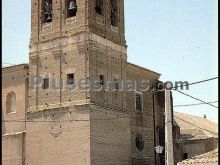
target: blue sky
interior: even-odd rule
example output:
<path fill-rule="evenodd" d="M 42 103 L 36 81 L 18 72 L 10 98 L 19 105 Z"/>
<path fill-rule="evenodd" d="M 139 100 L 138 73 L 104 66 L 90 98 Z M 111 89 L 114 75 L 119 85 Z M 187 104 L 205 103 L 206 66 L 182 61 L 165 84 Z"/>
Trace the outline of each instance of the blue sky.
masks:
<path fill-rule="evenodd" d="M 218 71 L 217 67 L 218 63 L 217 41 L 218 33 L 217 28 L 218 24 L 217 19 L 217 0 L 140 0 L 136 1 L 130 0 L 125 0 L 125 11 L 126 33 L 126 37 L 128 48 L 128 61 L 155 71 L 161 74 L 160 80 L 165 81 L 183 81 L 194 82 L 218 76 Z M 3 54 L 2 58 L 4 67 L 10 64 L 28 63 L 28 49 L 30 35 L 31 11 L 30 0 L 16 0 L 18 1 L 3 0 L 3 18 L 3 31 Z M 212 81 L 191 86 L 189 90 L 184 92 L 205 101 L 218 101 L 218 89 L 217 80 Z M 207 105 L 198 105 L 200 106 L 182 107 L 173 110 L 199 116 L 206 114 L 207 118 L 213 121 L 217 122 L 218 118 L 218 109 L 212 107 Z M 177 93 L 173 92 L 174 105 L 184 104 L 199 103 L 198 101 L 192 99 Z"/>

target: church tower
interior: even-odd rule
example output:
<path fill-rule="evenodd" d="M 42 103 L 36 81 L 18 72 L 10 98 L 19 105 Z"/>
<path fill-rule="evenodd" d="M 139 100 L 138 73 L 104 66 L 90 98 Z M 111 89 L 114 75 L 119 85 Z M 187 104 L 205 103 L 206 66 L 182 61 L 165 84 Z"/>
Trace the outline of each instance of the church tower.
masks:
<path fill-rule="evenodd" d="M 29 106 L 27 114 L 26 157 L 27 164 L 51 164 L 55 165 L 66 164 L 82 165 L 99 164 L 130 164 L 130 143 L 129 116 L 127 110 L 126 93 L 120 90 L 120 81 L 126 81 L 127 54 L 125 36 L 124 11 L 124 0 L 32 0 L 30 52 L 29 57 L 29 73 L 30 77 L 29 96 Z M 108 85 L 112 87 L 109 91 Z"/>
<path fill-rule="evenodd" d="M 122 110 L 126 107 L 123 100 L 117 101 L 123 98 L 122 92 L 114 101 L 115 96 L 111 96 L 111 94 L 103 90 L 97 94 L 97 92 L 87 92 L 76 89 L 75 91 L 66 90 L 71 83 L 76 85 L 82 80 L 88 80 L 92 83 L 96 80 L 100 80 L 105 82 L 110 81 L 117 81 L 126 79 L 125 69 L 127 60 L 126 51 L 126 47 L 124 31 L 124 7 L 123 0 L 37 0 L 32 0 L 32 28 L 30 46 L 30 75 L 33 76 L 31 80 L 32 88 L 29 98 L 30 102 L 29 106 L 31 111 L 53 107 L 65 106 L 74 101 L 84 103 L 95 102 L 101 105 L 109 107 L 116 107 Z"/>

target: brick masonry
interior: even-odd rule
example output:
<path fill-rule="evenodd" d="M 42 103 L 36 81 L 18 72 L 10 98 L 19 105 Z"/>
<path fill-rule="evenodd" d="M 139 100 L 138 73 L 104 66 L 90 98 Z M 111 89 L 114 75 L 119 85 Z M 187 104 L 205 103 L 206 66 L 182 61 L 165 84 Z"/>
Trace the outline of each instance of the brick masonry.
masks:
<path fill-rule="evenodd" d="M 23 113 L 26 113 L 27 121 L 25 125 L 26 134 L 25 147 L 25 163 L 33 165 L 46 164 L 58 165 L 63 164 L 85 165 L 89 164 L 98 165 L 114 164 L 123 165 L 131 164 L 146 165 L 155 164 L 158 158 L 155 154 L 154 146 L 159 144 L 159 137 L 158 133 L 155 134 L 157 127 L 163 124 L 162 119 L 163 106 L 158 94 L 153 95 L 147 92 L 143 92 L 143 113 L 135 111 L 135 92 L 119 91 L 83 91 L 78 89 L 75 91 L 63 90 L 58 87 L 57 90 L 43 90 L 41 84 L 36 87 L 36 91 L 31 89 L 32 81 L 30 78 L 28 83 L 23 80 L 21 85 L 26 87 L 29 83 L 28 93 L 22 93 L 24 100 L 28 99 L 25 105 L 20 105 L 27 108 L 23 108 Z M 42 16 L 41 11 L 42 1 L 36 0 L 32 0 L 32 12 L 29 69 L 29 76 L 48 77 L 59 81 L 56 82 L 58 86 L 61 80 L 66 80 L 69 73 L 74 73 L 75 80 L 89 80 L 90 82 L 99 79 L 100 75 L 104 75 L 105 82 L 110 81 L 119 80 L 124 81 L 129 80 L 150 79 L 150 86 L 154 86 L 158 80 L 160 75 L 154 72 L 129 63 L 127 61 L 127 48 L 124 35 L 125 31 L 124 26 L 124 0 L 117 1 L 118 5 L 118 27 L 116 28 L 111 26 L 110 13 L 110 0 L 104 0 L 104 13 L 102 16 L 95 13 L 95 0 L 76 0 L 78 8 L 77 16 L 67 19 L 65 14 L 66 6 L 64 0 L 53 0 L 53 22 L 45 24 L 40 20 Z M 141 133 L 144 138 L 144 147 L 143 151 L 137 150 L 135 140 L 137 133 Z M 11 129 L 6 129 L 5 132 L 9 131 Z"/>
<path fill-rule="evenodd" d="M 18 122 L 16 120 L 25 121 L 27 107 L 28 97 L 27 99 L 28 93 L 28 65 L 23 64 L 15 66 L 2 69 L 2 79 L 3 77 L 2 86 L 2 121 L 3 119 L 2 126 L 2 161 L 4 165 L 9 165 L 14 164 L 19 165 L 24 163 L 25 155 L 25 133 L 26 127 L 25 122 Z M 12 92 L 16 93 L 15 94 L 16 100 L 16 111 L 12 113 L 8 113 L 6 108 L 7 100 L 6 101 L 7 95 Z"/>

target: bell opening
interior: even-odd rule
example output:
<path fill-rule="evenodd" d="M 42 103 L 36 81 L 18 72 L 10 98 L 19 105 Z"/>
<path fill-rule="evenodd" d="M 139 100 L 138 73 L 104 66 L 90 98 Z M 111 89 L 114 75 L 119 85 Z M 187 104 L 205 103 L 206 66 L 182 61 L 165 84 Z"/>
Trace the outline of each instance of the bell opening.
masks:
<path fill-rule="evenodd" d="M 96 0 L 96 8 L 95 6 L 96 13 L 101 14 L 99 15 L 103 15 L 103 1 L 101 0 Z"/>
<path fill-rule="evenodd" d="M 46 21 L 47 23 L 52 22 L 52 16 L 50 15 L 49 14 Z"/>
<path fill-rule="evenodd" d="M 43 13 L 43 22 L 46 23 L 52 22 L 52 0 L 47 0 L 42 4 L 43 6 L 42 7 L 44 12 Z"/>
<path fill-rule="evenodd" d="M 68 4 L 67 18 L 68 17 L 72 17 L 76 16 L 77 10 L 76 0 L 70 0 Z"/>

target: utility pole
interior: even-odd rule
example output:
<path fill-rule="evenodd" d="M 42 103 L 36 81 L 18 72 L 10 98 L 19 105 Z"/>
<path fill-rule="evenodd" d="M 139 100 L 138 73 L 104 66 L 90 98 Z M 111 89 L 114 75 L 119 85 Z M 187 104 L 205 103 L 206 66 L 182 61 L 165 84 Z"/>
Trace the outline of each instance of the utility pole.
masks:
<path fill-rule="evenodd" d="M 171 94 L 170 90 L 167 90 L 166 88 L 165 93 L 165 153 L 166 161 L 166 165 L 174 165 L 174 161 L 173 146 L 173 138 L 172 134 L 173 136 L 172 129 L 172 119 L 171 104 L 171 100 L 170 98 Z"/>

